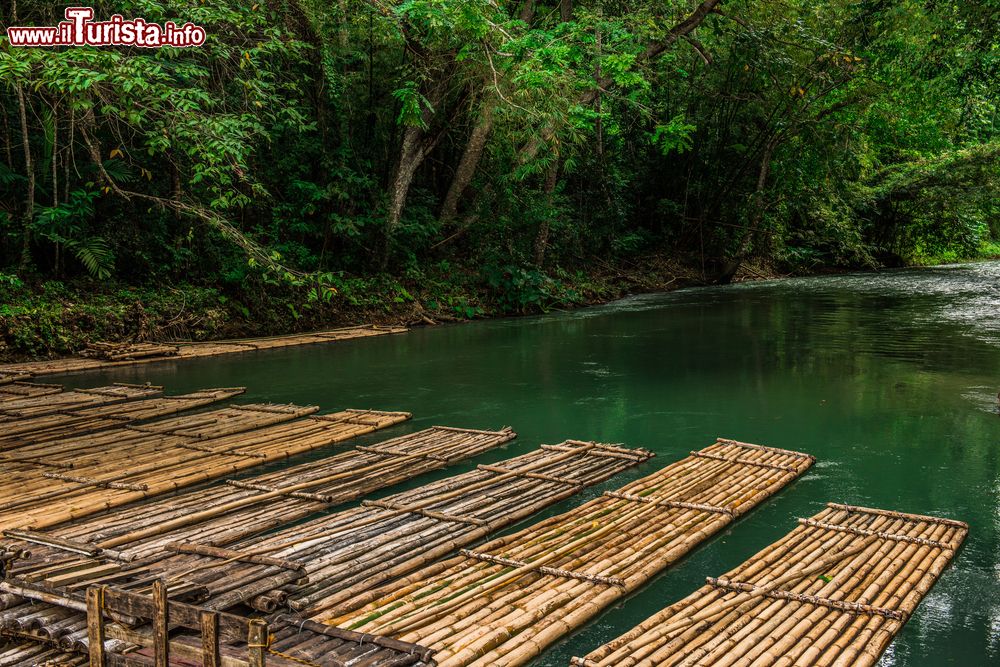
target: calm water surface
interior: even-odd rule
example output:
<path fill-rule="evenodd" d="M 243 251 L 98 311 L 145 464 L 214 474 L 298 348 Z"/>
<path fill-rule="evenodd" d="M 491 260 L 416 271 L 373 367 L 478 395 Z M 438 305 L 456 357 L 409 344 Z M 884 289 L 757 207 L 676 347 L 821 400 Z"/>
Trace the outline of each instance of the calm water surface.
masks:
<path fill-rule="evenodd" d="M 213 386 L 247 385 L 247 399 L 317 404 L 328 410 L 357 406 L 409 410 L 415 418 L 392 435 L 436 424 L 489 428 L 511 425 L 521 436 L 512 444 L 475 461 L 495 460 L 567 438 L 603 440 L 650 448 L 659 454 L 651 463 L 549 510 L 556 513 L 679 458 L 721 436 L 811 452 L 819 459 L 812 471 L 650 584 L 544 654 L 534 666 L 561 667 L 702 585 L 705 575 L 719 575 L 794 528 L 796 517 L 813 515 L 829 500 L 959 518 L 972 524 L 969 540 L 881 661 L 883 666 L 1000 665 L 1000 422 L 996 398 L 1000 383 L 1000 263 L 988 263 L 909 271 L 789 280 L 634 297 L 603 307 L 546 316 L 416 330 L 404 335 L 174 364 L 158 364 L 62 379 L 88 387 L 110 380 L 162 382 L 173 392 Z M 438 476 L 469 469 L 466 463 Z"/>

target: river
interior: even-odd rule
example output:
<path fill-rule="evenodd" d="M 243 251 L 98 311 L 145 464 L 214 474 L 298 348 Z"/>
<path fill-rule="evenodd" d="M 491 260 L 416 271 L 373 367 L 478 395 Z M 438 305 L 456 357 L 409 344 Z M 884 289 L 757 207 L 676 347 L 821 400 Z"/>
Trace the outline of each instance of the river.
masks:
<path fill-rule="evenodd" d="M 972 526 L 966 544 L 882 659 L 881 666 L 1000 665 L 1000 418 L 996 406 L 1000 381 L 1000 262 L 887 272 L 783 280 L 633 297 L 607 305 L 565 313 L 420 329 L 401 335 L 171 364 L 154 364 L 54 379 L 89 387 L 111 380 L 163 384 L 173 393 L 204 387 L 246 385 L 246 399 L 317 404 L 327 411 L 350 406 L 408 410 L 415 419 L 390 434 L 441 424 L 485 428 L 512 425 L 520 437 L 505 449 L 413 482 L 408 487 L 566 438 L 608 441 L 649 448 L 659 455 L 648 464 L 561 504 L 539 517 L 560 511 L 678 459 L 721 436 L 814 453 L 819 462 L 806 476 L 712 539 L 641 591 L 556 645 L 533 664 L 537 667 L 565 667 L 571 655 L 582 655 L 703 584 L 705 575 L 720 575 L 793 528 L 796 517 L 814 515 L 827 500 L 958 518 Z"/>

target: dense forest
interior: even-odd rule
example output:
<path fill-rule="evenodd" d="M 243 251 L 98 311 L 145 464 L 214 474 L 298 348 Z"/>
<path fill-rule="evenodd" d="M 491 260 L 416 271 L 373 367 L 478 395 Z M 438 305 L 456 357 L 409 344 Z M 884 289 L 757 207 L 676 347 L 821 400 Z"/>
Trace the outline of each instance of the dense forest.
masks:
<path fill-rule="evenodd" d="M 147 49 L 115 47 L 23 48 L 0 37 L 0 355 L 67 353 L 89 338 L 186 337 L 275 332 L 383 316 L 428 321 L 536 311 L 674 283 L 725 283 L 740 275 L 893 266 L 1000 254 L 1000 3 L 927 0 L 227 0 L 123 0 L 94 3 L 96 19 L 123 16 L 201 25 L 209 35 L 203 47 Z M 5 25 L 56 25 L 65 5 L 38 0 L 7 0 L 0 19 Z"/>

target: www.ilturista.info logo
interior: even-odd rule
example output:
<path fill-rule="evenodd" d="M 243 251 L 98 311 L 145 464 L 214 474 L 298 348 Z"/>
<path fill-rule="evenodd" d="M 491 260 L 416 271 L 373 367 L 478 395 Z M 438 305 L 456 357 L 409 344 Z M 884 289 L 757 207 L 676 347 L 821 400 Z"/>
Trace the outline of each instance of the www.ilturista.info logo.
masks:
<path fill-rule="evenodd" d="M 92 7 L 69 7 L 65 9 L 65 19 L 56 26 L 35 27 L 13 26 L 7 28 L 7 36 L 13 46 L 29 47 L 82 46 L 133 46 L 143 48 L 159 48 L 164 46 L 183 47 L 201 46 L 206 40 L 206 31 L 202 27 L 189 22 L 180 27 L 171 21 L 161 25 L 138 18 L 127 20 L 120 15 L 114 15 L 107 21 L 93 21 L 94 11 Z"/>

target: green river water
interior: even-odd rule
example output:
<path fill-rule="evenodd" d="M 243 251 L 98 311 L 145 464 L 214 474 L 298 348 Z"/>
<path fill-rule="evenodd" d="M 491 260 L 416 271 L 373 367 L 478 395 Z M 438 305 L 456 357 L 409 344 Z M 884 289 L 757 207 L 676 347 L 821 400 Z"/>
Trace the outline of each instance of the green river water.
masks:
<path fill-rule="evenodd" d="M 410 486 L 567 438 L 618 442 L 652 449 L 659 455 L 650 462 L 531 519 L 561 511 L 680 458 L 722 436 L 813 453 L 819 461 L 809 473 L 577 633 L 555 645 L 533 665 L 561 667 L 697 588 L 707 575 L 719 575 L 794 528 L 796 517 L 813 515 L 828 500 L 959 518 L 972 525 L 966 544 L 882 659 L 882 666 L 1000 665 L 1000 416 L 996 410 L 1000 378 L 1000 262 L 926 269 L 766 282 L 634 297 L 601 307 L 551 315 L 420 329 L 401 335 L 177 363 L 162 363 L 55 379 L 89 387 L 111 380 L 165 384 L 171 393 L 215 386 L 247 385 L 245 400 L 319 404 L 326 412 L 350 406 L 412 411 L 413 422 L 379 434 L 378 439 L 436 424 L 488 428 L 512 425 L 520 437 L 504 449 L 412 482 Z"/>

